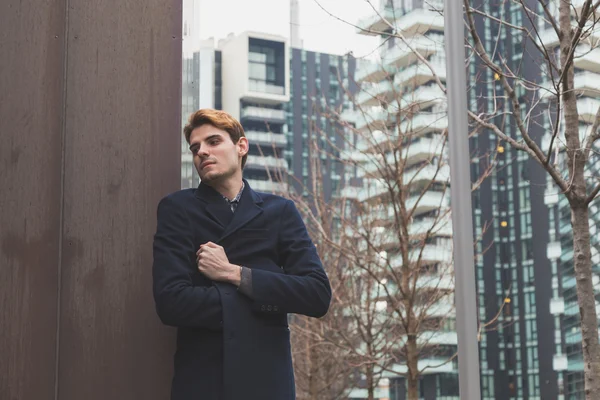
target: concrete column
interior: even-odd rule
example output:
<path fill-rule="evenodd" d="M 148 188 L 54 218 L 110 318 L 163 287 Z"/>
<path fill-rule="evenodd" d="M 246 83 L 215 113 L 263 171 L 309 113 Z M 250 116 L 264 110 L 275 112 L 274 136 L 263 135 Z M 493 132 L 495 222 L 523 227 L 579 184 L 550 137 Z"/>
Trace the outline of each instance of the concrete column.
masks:
<path fill-rule="evenodd" d="M 156 317 L 151 295 L 152 236 L 155 228 L 155 209 L 160 197 L 180 187 L 180 159 L 181 1 L 131 0 L 88 1 L 84 0 L 3 0 L 0 4 L 0 350 L 0 391 L 3 399 L 43 400 L 166 399 L 169 395 L 175 332 L 162 326 Z"/>

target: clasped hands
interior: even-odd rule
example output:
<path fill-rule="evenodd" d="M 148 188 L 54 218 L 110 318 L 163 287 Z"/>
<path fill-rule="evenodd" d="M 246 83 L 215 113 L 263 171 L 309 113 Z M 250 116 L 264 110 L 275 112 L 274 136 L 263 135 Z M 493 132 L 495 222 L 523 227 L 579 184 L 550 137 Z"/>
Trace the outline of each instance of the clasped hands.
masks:
<path fill-rule="evenodd" d="M 199 271 L 208 278 L 214 281 L 230 283 L 239 286 L 241 278 L 241 267 L 230 263 L 223 247 L 211 242 L 207 242 L 199 247 L 198 251 L 196 253 L 196 263 Z"/>

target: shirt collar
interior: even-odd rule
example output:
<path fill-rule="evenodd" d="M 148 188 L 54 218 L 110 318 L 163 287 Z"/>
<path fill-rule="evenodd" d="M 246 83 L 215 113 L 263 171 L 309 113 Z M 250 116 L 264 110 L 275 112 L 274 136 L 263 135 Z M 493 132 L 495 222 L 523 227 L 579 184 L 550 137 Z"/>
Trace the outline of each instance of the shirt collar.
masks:
<path fill-rule="evenodd" d="M 222 195 L 223 199 L 227 201 L 229 203 L 234 203 L 239 202 L 240 199 L 242 194 L 245 187 L 245 184 L 242 180 L 242 186 L 240 190 L 234 199 L 230 200 L 225 196 Z"/>

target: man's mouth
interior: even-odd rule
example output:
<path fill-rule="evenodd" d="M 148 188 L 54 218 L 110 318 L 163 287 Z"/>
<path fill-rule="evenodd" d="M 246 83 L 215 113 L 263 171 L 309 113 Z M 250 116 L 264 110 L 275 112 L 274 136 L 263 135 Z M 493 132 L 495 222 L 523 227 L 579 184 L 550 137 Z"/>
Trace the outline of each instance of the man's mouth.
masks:
<path fill-rule="evenodd" d="M 214 162 L 210 161 L 206 161 L 202 163 L 200 167 L 202 168 L 200 169 L 204 169 L 206 166 L 214 164 Z"/>

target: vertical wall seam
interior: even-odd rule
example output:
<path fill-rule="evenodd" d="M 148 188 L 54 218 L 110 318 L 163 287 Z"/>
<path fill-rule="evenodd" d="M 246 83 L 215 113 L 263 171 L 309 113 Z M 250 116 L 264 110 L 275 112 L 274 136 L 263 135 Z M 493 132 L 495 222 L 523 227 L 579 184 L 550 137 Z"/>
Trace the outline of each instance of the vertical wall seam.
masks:
<path fill-rule="evenodd" d="M 55 365 L 54 388 L 54 400 L 58 400 L 59 392 L 60 343 L 61 302 L 62 294 L 62 273 L 63 251 L 64 221 L 65 187 L 65 157 L 66 141 L 67 119 L 67 97 L 68 75 L 68 57 L 69 49 L 68 45 L 69 39 L 69 14 L 70 0 L 65 0 L 63 39 L 63 61 L 62 104 L 61 139 L 61 155 L 60 178 L 59 224 L 58 241 L 57 289 L 55 349 Z"/>

